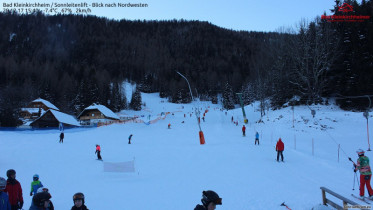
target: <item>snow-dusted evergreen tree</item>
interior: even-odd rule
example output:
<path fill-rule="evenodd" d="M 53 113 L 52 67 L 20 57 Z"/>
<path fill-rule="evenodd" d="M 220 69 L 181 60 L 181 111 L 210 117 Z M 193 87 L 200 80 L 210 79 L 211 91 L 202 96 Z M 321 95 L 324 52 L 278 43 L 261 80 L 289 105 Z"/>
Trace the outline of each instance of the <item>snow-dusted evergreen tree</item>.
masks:
<path fill-rule="evenodd" d="M 146 93 L 150 93 L 152 92 L 153 80 L 153 76 L 151 74 L 147 74 L 144 78 L 139 85 L 139 90 Z"/>
<path fill-rule="evenodd" d="M 89 89 L 88 91 L 89 95 L 87 96 L 89 100 L 88 99 L 89 103 L 89 104 L 96 103 L 100 102 L 99 101 L 99 90 L 97 86 L 97 83 L 92 81 L 90 81 L 89 84 Z"/>
<path fill-rule="evenodd" d="M 253 103 L 255 99 L 255 95 L 253 85 L 250 83 L 247 84 L 242 87 L 242 98 L 244 105 L 247 105 Z"/>
<path fill-rule="evenodd" d="M 118 83 L 112 83 L 111 86 L 110 97 L 108 105 L 109 108 L 115 112 L 118 112 L 127 107 L 126 103 L 126 99 L 124 94 L 123 93 L 122 89 Z"/>
<path fill-rule="evenodd" d="M 227 82 L 225 86 L 225 89 L 223 95 L 223 107 L 226 109 L 233 109 L 234 107 L 234 97 L 232 88 L 228 82 Z"/>
<path fill-rule="evenodd" d="M 134 93 L 133 92 L 130 104 L 130 108 L 136 111 L 137 111 L 141 110 L 141 106 L 142 102 L 141 94 L 140 90 L 136 87 L 136 89 Z"/>
<path fill-rule="evenodd" d="M 85 82 L 82 80 L 79 85 L 77 93 L 73 103 L 75 113 L 78 114 L 86 108 L 85 98 L 84 93 L 85 95 Z"/>

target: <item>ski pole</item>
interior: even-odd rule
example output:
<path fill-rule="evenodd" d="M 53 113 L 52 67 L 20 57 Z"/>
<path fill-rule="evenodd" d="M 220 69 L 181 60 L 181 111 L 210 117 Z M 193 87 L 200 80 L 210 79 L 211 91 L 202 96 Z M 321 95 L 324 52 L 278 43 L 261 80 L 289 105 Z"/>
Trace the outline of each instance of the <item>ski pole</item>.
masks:
<path fill-rule="evenodd" d="M 279 206 L 284 206 L 289 210 L 291 210 L 284 202 Z"/>
<path fill-rule="evenodd" d="M 355 173 L 356 181 L 357 179 L 359 190 L 360 188 L 358 176 L 356 173 L 356 171 L 354 171 Z M 348 159 L 353 163 L 353 165 L 355 168 L 356 170 L 356 163 L 355 165 L 354 161 L 351 161 L 353 160 L 349 157 Z M 355 180 L 354 179 L 354 181 L 355 181 Z"/>
<path fill-rule="evenodd" d="M 355 182 L 356 173 L 354 173 L 354 177 L 353 180 L 354 178 L 353 183 L 353 189 L 351 190 L 354 190 Z"/>

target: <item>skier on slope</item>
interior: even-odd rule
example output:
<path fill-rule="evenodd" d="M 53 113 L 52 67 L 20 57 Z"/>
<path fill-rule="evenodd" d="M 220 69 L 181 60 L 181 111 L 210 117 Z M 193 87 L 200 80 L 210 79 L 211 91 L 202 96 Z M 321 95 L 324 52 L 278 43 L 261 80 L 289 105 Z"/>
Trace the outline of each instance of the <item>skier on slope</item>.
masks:
<path fill-rule="evenodd" d="M 47 192 L 43 191 L 43 192 L 36 193 L 33 197 L 31 206 L 30 206 L 29 210 L 52 210 L 50 207 L 50 201 L 51 195 Z"/>
<path fill-rule="evenodd" d="M 259 134 L 260 133 L 256 132 L 255 139 L 255 146 L 258 141 L 258 146 L 259 144 Z"/>
<path fill-rule="evenodd" d="M 7 178 L 8 176 L 7 183 L 6 187 L 4 191 L 4 192 L 8 193 L 9 197 L 9 201 L 11 206 L 11 210 L 23 209 L 22 208 L 24 203 L 23 199 L 22 190 L 21 184 L 16 179 L 16 171 L 13 169 L 9 169 L 7 172 Z"/>
<path fill-rule="evenodd" d="M 43 187 L 43 185 L 39 180 L 39 175 L 37 174 L 36 173 L 33 177 L 33 182 L 31 184 L 31 189 L 30 196 L 32 196 L 32 195 L 37 193 L 37 190 L 41 187 Z"/>
<path fill-rule="evenodd" d="M 64 135 L 64 133 L 62 131 L 60 135 L 60 139 L 59 143 L 63 143 Z"/>
<path fill-rule="evenodd" d="M 42 187 L 38 189 L 37 192 L 37 193 L 46 192 L 50 194 L 50 193 L 49 189 L 45 187 Z M 49 205 L 48 206 L 49 210 L 54 210 L 54 206 L 52 201 L 50 199 L 49 201 Z"/>
<path fill-rule="evenodd" d="M 0 209 L 3 210 L 11 210 L 11 206 L 9 202 L 9 197 L 7 193 L 3 192 L 3 191 L 6 187 L 7 181 L 2 177 L 0 177 Z"/>
<path fill-rule="evenodd" d="M 242 130 L 243 136 L 245 136 L 245 133 L 246 129 L 245 125 L 243 125 Z"/>
<path fill-rule="evenodd" d="M 77 193 L 75 193 L 73 197 L 74 206 L 70 209 L 73 210 L 88 210 L 88 209 L 85 205 L 85 198 L 83 193 L 79 192 Z"/>
<path fill-rule="evenodd" d="M 279 157 L 281 154 L 281 159 L 283 163 L 283 158 L 284 144 L 281 139 L 280 137 L 276 145 L 277 157 L 277 162 L 279 162 Z"/>
<path fill-rule="evenodd" d="M 217 193 L 211 190 L 207 190 L 209 191 L 203 191 L 202 198 L 201 200 L 203 205 L 202 205 L 197 204 L 194 210 L 212 210 L 216 209 L 216 205 L 222 205 L 222 200 Z"/>
<path fill-rule="evenodd" d="M 102 160 L 102 158 L 100 154 L 101 150 L 100 145 L 96 144 L 96 150 L 95 155 L 97 152 L 97 156 L 98 160 Z"/>
<path fill-rule="evenodd" d="M 369 197 L 369 199 L 373 199 L 373 191 L 371 187 L 370 182 L 372 174 L 369 162 L 369 158 L 368 157 L 364 155 L 364 150 L 360 149 L 359 149 L 356 151 L 359 157 L 357 161 L 357 164 L 354 164 L 355 167 L 354 171 L 355 173 L 358 169 L 360 173 L 360 197 L 363 198 L 364 198 L 365 185 L 366 185 L 368 191 Z"/>
<path fill-rule="evenodd" d="M 128 144 L 131 144 L 131 139 L 133 135 L 131 133 L 130 136 L 128 138 L 129 141 Z"/>

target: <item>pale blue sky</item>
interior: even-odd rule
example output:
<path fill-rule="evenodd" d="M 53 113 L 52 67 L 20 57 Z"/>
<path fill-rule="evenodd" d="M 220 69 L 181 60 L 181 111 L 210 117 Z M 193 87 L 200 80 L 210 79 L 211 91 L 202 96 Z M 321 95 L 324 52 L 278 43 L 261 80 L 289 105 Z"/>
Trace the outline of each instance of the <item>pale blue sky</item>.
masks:
<path fill-rule="evenodd" d="M 36 1 L 32 0 L 2 0 L 0 9 L 3 10 L 3 2 L 10 3 L 14 2 L 21 3 L 31 2 L 48 3 L 54 2 L 67 3 L 76 2 L 74 3 L 86 2 L 90 5 L 92 2 L 113 3 L 144 3 L 148 4 L 148 8 L 95 8 L 91 7 L 92 13 L 97 15 L 115 19 L 144 20 L 163 20 L 178 19 L 207 21 L 219 26 L 230 29 L 252 31 L 274 31 L 281 27 L 293 26 L 303 18 L 307 20 L 313 20 L 317 15 L 321 16 L 325 10 L 330 15 L 330 9 L 333 8 L 334 0 L 315 0 L 311 1 L 301 0 L 285 0 L 281 1 L 275 0 L 184 0 L 92 0 L 73 0 L 55 0 L 51 1 L 43 0 Z"/>

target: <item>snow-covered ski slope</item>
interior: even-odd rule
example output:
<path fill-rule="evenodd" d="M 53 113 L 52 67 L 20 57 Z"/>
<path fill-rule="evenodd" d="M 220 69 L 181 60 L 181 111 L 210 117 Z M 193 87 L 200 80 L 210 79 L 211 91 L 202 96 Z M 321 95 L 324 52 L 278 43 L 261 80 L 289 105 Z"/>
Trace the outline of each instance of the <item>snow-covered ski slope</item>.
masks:
<path fill-rule="evenodd" d="M 142 123 L 119 124 L 90 129 L 78 128 L 65 130 L 65 139 L 63 144 L 59 144 L 59 130 L 19 131 L 0 131 L 0 176 L 6 177 L 6 171 L 12 168 L 17 171 L 17 178 L 22 184 L 26 210 L 32 202 L 29 193 L 33 174 L 39 174 L 41 182 L 50 189 L 56 209 L 70 209 L 73 204 L 72 197 L 75 192 L 85 193 L 87 208 L 95 210 L 130 209 L 136 210 L 193 209 L 200 201 L 203 190 L 215 190 L 223 199 L 223 204 L 216 209 L 243 210 L 287 209 L 279 204 L 284 203 L 294 210 L 309 209 L 321 203 L 321 185 L 352 199 L 351 193 L 358 194 L 357 182 L 352 191 L 354 175 L 349 157 L 356 161 L 357 156 L 355 152 L 358 148 L 368 149 L 366 120 L 362 113 L 346 112 L 332 106 L 310 106 L 317 111 L 314 119 L 308 106 L 295 107 L 295 128 L 292 128 L 292 112 L 290 107 L 271 112 L 263 118 L 264 123 L 255 123 L 260 117 L 257 104 L 245 106 L 249 121 L 247 126 L 246 137 L 242 137 L 243 116 L 240 108 L 226 112 L 220 110 L 220 106 L 205 102 L 181 105 L 168 103 L 166 99 L 158 98 L 158 94 L 141 94 L 146 106 L 141 112 L 125 111 L 121 113 L 141 115 L 144 122 L 158 118 L 162 112 L 170 112 L 165 119 L 149 125 Z M 136 173 L 122 173 L 104 172 L 103 167 L 104 162 L 121 162 L 133 160 L 135 158 Z M 190 116 L 193 106 L 209 110 L 201 126 L 205 136 L 206 145 L 199 145 L 198 127 L 195 115 Z M 276 161 L 275 144 L 280 136 L 285 144 L 284 163 Z M 94 153 L 96 144 L 101 144 L 103 162 L 97 161 Z M 260 146 L 254 145 L 255 131 L 260 133 Z M 238 127 L 231 122 L 231 116 L 240 121 Z M 128 145 L 128 137 L 133 133 L 132 144 Z M 340 159 L 338 163 L 338 144 L 341 144 Z M 312 138 L 314 142 L 314 155 L 312 155 Z M 373 152 L 367 152 L 368 157 L 373 158 Z M 166 128 L 171 122 L 171 129 Z M 321 131 L 321 126 L 328 128 Z M 341 201 L 333 200 L 342 205 Z"/>

